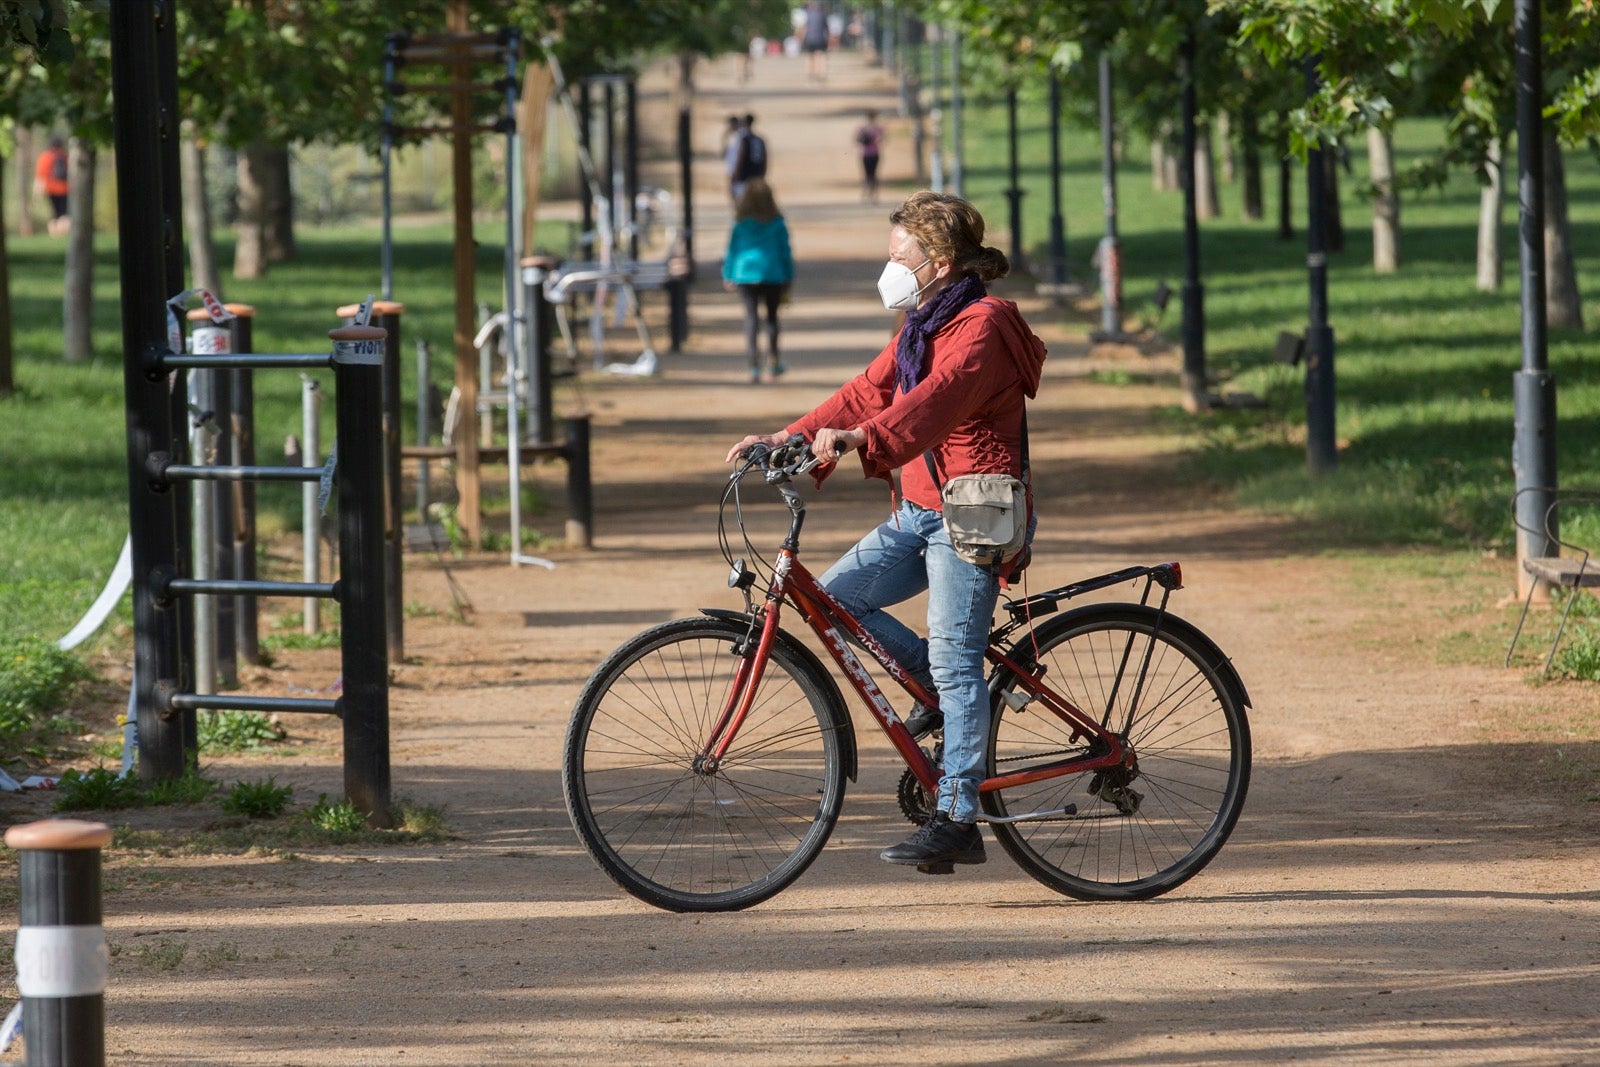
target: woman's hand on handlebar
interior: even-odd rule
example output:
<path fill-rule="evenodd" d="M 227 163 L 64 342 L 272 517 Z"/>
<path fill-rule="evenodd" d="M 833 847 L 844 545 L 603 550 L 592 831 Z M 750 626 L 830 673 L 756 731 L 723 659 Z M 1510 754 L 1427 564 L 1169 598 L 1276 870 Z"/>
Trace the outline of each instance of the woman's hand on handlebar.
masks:
<path fill-rule="evenodd" d="M 812 454 L 819 460 L 826 463 L 836 462 L 845 452 L 859 448 L 866 443 L 866 434 L 860 430 L 843 430 L 831 428 L 822 428 L 816 432 L 811 447 Z"/>
<path fill-rule="evenodd" d="M 748 435 L 730 449 L 725 458 L 725 462 L 731 463 L 736 461 L 746 450 L 755 445 L 763 445 L 769 448 L 776 448 L 782 445 L 788 440 L 787 436 L 781 433 L 776 433 L 765 435 Z"/>

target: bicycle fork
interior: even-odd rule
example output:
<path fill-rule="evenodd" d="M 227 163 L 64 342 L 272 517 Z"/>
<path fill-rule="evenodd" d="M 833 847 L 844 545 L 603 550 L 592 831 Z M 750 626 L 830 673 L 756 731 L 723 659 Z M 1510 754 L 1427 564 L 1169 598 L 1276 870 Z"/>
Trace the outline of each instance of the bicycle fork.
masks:
<path fill-rule="evenodd" d="M 755 636 L 753 626 L 741 649 L 736 650 L 740 661 L 723 702 L 722 710 L 692 762 L 693 771 L 704 776 L 712 776 L 720 769 L 729 747 L 753 705 L 763 677 L 778 627 L 777 612 L 769 610 L 759 617 L 763 623 L 759 636 Z M 755 646 L 751 649 L 750 642 L 755 637 Z"/>

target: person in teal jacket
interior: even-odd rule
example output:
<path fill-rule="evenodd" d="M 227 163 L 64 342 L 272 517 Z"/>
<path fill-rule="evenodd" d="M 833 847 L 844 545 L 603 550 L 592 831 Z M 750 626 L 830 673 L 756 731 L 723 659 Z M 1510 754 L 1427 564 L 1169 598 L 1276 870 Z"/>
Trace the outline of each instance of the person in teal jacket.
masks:
<path fill-rule="evenodd" d="M 793 280 L 794 267 L 788 229 L 765 178 L 750 178 L 735 205 L 736 224 L 731 232 L 723 266 L 724 287 L 740 291 L 745 305 L 745 340 L 750 363 L 750 379 L 753 384 L 763 379 L 759 340 L 761 308 L 766 310 L 768 351 L 767 380 L 775 380 L 785 371 L 779 355 L 779 309 Z"/>

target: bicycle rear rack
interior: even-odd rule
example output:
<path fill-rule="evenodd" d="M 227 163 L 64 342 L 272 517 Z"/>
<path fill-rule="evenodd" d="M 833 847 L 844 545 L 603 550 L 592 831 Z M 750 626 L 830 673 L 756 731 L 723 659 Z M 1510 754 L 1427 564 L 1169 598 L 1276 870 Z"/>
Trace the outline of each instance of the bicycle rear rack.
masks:
<path fill-rule="evenodd" d="M 1140 604 L 1147 603 L 1152 586 L 1160 586 L 1164 591 L 1157 609 L 1164 612 L 1169 594 L 1182 586 L 1181 565 L 1173 561 L 1155 565 L 1131 567 L 1065 585 L 1018 600 L 1008 600 L 1002 605 L 1011 618 L 1010 622 L 997 629 L 991 639 L 999 640 L 1012 630 L 1026 624 L 1033 618 L 1055 612 L 1063 601 L 1110 586 L 1145 578 L 1145 585 L 1140 597 Z"/>

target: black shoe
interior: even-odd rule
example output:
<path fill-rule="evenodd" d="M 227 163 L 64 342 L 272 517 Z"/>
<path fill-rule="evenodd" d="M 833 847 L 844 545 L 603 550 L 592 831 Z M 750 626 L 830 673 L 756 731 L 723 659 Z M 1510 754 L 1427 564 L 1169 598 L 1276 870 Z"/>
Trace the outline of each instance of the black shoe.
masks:
<path fill-rule="evenodd" d="M 923 867 L 954 864 L 980 864 L 986 861 L 982 835 L 975 824 L 952 822 L 944 812 L 936 811 L 931 818 L 904 842 L 886 849 L 881 854 L 881 859 L 890 863 Z"/>
<path fill-rule="evenodd" d="M 919 740 L 934 732 L 942 730 L 944 719 L 943 713 L 937 708 L 930 708 L 917 701 L 905 723 L 913 738 Z"/>

